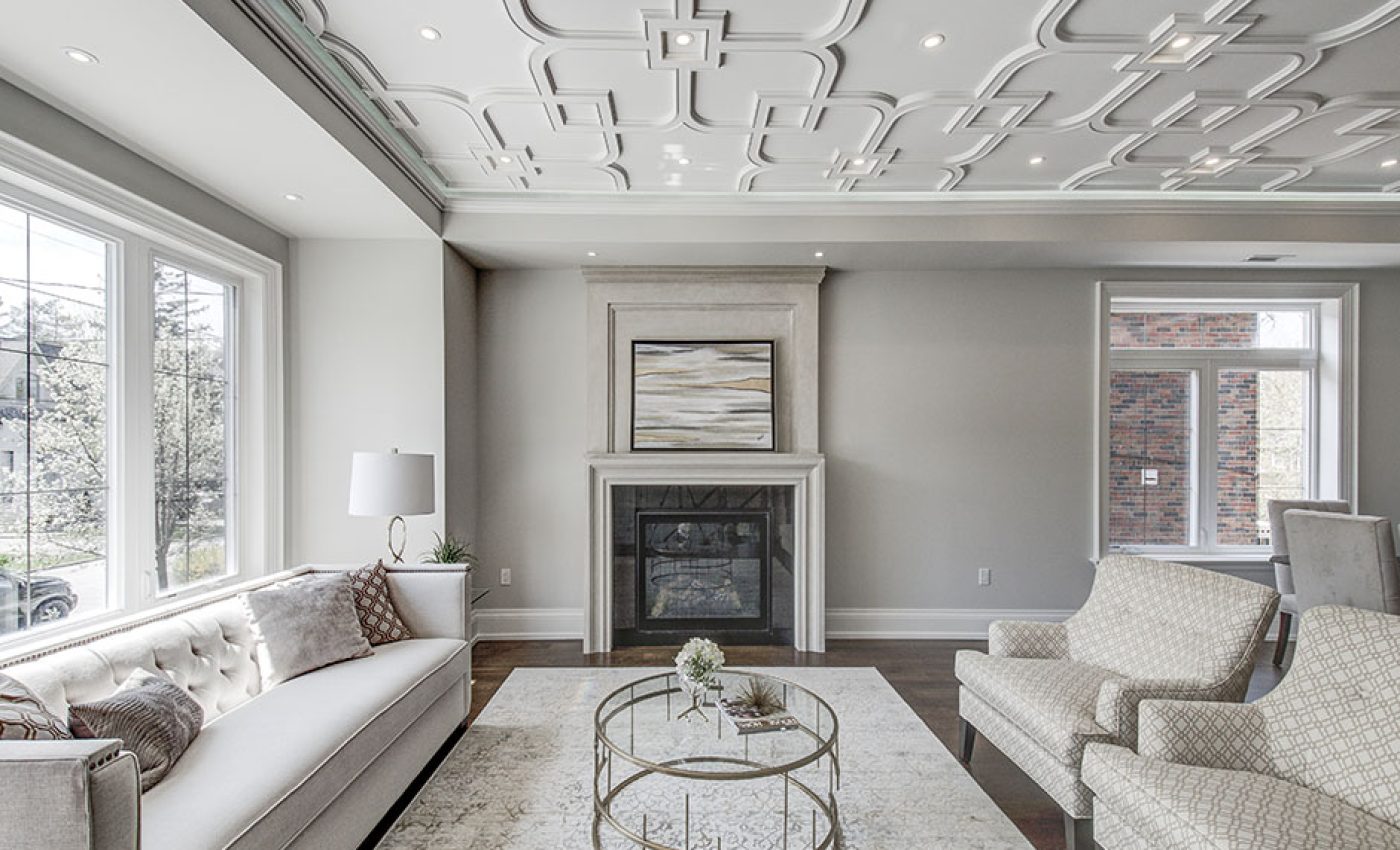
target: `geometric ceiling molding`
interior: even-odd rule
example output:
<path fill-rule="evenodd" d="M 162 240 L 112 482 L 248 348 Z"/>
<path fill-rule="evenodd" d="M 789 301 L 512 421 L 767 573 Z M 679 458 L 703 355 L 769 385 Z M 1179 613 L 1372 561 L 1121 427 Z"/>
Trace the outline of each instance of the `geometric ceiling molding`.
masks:
<path fill-rule="evenodd" d="M 1044 0 L 1039 7 L 1010 11 L 1003 3 L 949 8 L 921 0 L 656 0 L 595 4 L 566 0 L 424 0 L 411 4 L 364 3 L 360 0 L 244 0 L 312 74 L 444 203 L 511 194 L 738 194 L 776 192 L 799 195 L 1013 192 L 1266 192 L 1363 193 L 1400 199 L 1400 179 L 1379 163 L 1400 156 L 1400 88 L 1392 58 L 1400 53 L 1400 0 L 1301 2 L 1297 0 Z M 424 25 L 441 30 L 443 39 L 429 43 L 416 36 Z M 934 50 L 919 44 L 931 32 L 946 36 Z"/>

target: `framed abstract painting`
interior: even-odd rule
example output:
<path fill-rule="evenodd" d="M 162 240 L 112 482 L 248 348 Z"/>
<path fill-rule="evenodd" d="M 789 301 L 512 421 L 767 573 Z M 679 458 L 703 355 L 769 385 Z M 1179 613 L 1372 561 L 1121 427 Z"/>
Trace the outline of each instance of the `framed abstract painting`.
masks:
<path fill-rule="evenodd" d="M 664 450 L 725 451 L 773 451 L 775 426 L 774 393 L 774 342 L 770 341 L 640 341 L 632 342 L 632 424 L 631 447 L 634 451 Z"/>

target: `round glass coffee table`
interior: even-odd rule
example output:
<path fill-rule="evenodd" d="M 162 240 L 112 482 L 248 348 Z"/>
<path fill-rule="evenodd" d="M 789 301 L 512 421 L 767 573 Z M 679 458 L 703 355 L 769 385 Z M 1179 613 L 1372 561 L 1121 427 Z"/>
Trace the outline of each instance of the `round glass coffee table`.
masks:
<path fill-rule="evenodd" d="M 706 692 L 700 712 L 689 711 L 693 703 L 673 672 L 643 677 L 604 697 L 595 714 L 593 847 L 599 850 L 643 848 L 654 850 L 828 850 L 837 846 L 839 831 L 836 795 L 840 782 L 838 718 L 820 696 L 796 684 L 767 675 L 727 669 L 718 674 L 716 685 Z M 755 678 L 769 685 L 780 694 L 787 713 L 798 721 L 793 729 L 741 735 L 719 712 L 718 700 L 733 697 Z"/>

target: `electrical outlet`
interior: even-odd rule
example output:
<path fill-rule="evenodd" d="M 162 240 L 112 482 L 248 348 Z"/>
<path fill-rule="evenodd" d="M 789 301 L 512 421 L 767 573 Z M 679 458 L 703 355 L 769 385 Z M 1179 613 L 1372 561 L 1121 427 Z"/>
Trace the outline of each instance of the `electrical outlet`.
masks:
<path fill-rule="evenodd" d="M 512 572 L 510 568 L 502 568 L 500 571 L 500 577 L 499 584 L 502 586 L 509 586 L 512 582 Z"/>
<path fill-rule="evenodd" d="M 978 571 L 978 586 L 987 586 L 991 584 L 991 570 L 988 568 L 980 568 Z"/>

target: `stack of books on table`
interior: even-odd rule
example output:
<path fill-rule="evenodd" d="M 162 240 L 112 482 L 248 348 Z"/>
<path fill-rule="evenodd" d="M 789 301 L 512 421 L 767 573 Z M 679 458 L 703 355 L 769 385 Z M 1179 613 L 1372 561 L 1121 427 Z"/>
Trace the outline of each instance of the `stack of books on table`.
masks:
<path fill-rule="evenodd" d="M 800 726 L 800 721 L 785 710 L 779 710 L 764 714 L 760 714 L 748 706 L 727 700 L 721 700 L 719 705 L 722 715 L 738 734 L 745 735 L 768 732 L 797 730 Z"/>

